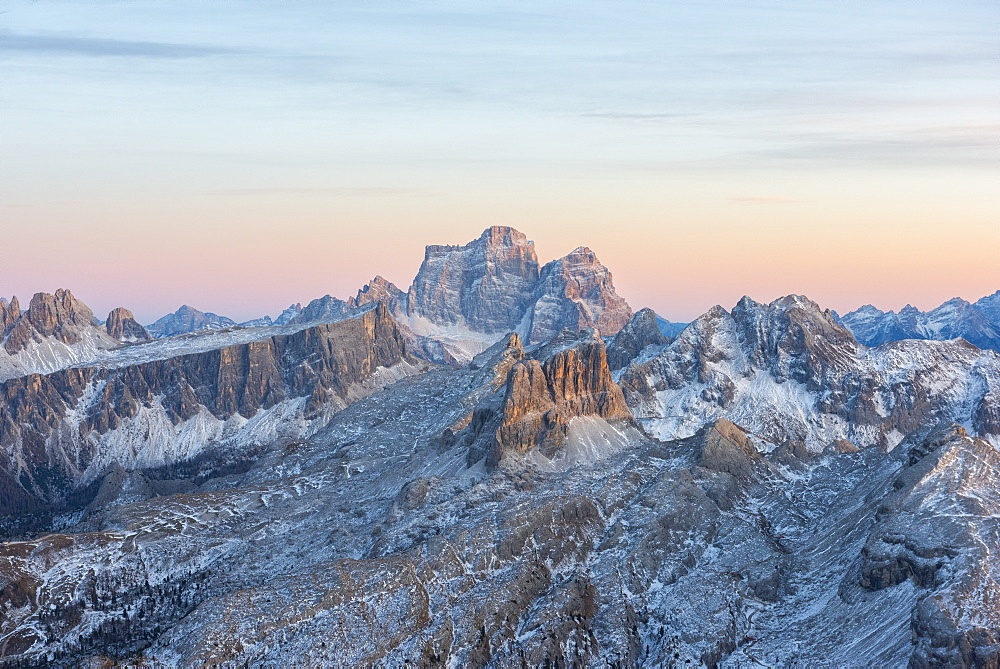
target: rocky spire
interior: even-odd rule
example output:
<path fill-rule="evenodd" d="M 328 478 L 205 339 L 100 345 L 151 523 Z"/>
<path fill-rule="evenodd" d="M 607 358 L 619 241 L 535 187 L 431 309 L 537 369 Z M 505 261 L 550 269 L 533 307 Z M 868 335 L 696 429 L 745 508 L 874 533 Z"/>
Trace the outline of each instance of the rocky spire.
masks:
<path fill-rule="evenodd" d="M 10 332 L 21 316 L 21 312 L 19 302 L 17 297 L 13 296 L 9 303 L 5 301 L 0 301 L 0 341 Z"/>
<path fill-rule="evenodd" d="M 105 323 L 105 328 L 108 334 L 120 341 L 134 342 L 143 341 L 149 341 L 151 337 L 142 325 L 136 321 L 131 311 L 122 307 L 117 307 L 110 312 Z"/>

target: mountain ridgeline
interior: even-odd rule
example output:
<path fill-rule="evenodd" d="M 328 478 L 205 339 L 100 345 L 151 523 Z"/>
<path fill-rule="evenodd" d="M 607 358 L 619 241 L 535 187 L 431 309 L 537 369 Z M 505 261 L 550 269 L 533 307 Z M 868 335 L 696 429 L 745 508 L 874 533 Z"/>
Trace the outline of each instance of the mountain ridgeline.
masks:
<path fill-rule="evenodd" d="M 999 295 L 920 314 L 858 311 L 841 318 L 801 295 L 713 308 L 683 328 L 645 309 L 634 312 L 615 290 L 610 273 L 585 246 L 541 266 L 532 242 L 513 228 L 492 227 L 467 245 L 428 246 L 419 273 L 406 291 L 378 276 L 349 299 L 325 297 L 243 324 L 187 306 L 143 329 L 127 309 L 115 308 L 103 323 L 67 290 L 36 294 L 23 312 L 16 298 L 0 304 L 0 638 L 0 662 L 18 666 L 998 666 L 1000 662 L 1000 565 L 992 554 L 1000 528 L 1000 356 L 989 345 Z"/>

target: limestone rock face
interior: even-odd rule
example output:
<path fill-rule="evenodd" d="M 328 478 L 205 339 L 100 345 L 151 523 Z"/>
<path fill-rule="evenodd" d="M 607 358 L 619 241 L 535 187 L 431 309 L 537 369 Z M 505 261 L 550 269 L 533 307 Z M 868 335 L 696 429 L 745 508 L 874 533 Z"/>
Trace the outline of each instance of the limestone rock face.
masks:
<path fill-rule="evenodd" d="M 18 299 L 15 295 L 9 303 L 5 300 L 0 300 L 0 340 L 2 340 L 10 331 L 21 317 L 21 312 Z"/>
<path fill-rule="evenodd" d="M 365 392 L 362 385 L 379 370 L 412 361 L 398 327 L 383 304 L 357 317 L 223 348 L 118 367 L 77 367 L 42 375 L 35 374 L 0 382 L 0 446 L 11 456 L 0 455 L 0 484 L 6 478 L 41 501 L 58 502 L 79 483 L 88 481 L 116 463 L 126 468 L 168 465 L 193 453 L 171 455 L 171 444 L 180 439 L 171 426 L 181 426 L 191 419 L 224 421 L 239 415 L 246 420 L 287 400 L 302 398 L 304 419 L 317 416 L 323 408 L 343 407 Z M 163 432 L 130 428 L 136 421 L 147 426 L 162 424 Z M 117 430 L 119 435 L 110 446 L 102 443 L 102 436 Z M 202 442 L 194 452 L 209 446 Z M 45 443 L 59 445 L 46 450 Z"/>
<path fill-rule="evenodd" d="M 485 454 L 487 467 L 495 467 L 508 455 L 524 454 L 535 451 L 551 460 L 566 443 L 572 419 L 579 417 L 594 417 L 609 421 L 633 422 L 620 388 L 614 382 L 607 364 L 604 343 L 592 329 L 576 334 L 568 333 L 532 354 L 536 357 L 523 359 L 519 340 L 510 339 L 507 350 L 496 359 L 509 370 L 501 393 L 486 398 L 473 412 L 470 424 L 461 439 L 469 444 L 469 462 L 476 462 Z"/>
<path fill-rule="evenodd" d="M 75 298 L 69 290 L 59 289 L 55 294 L 37 293 L 32 297 L 28 308 L 13 325 L 9 327 L 5 348 L 10 353 L 16 353 L 24 349 L 33 341 L 38 341 L 45 338 L 52 338 L 69 345 L 78 343 L 82 340 L 84 331 L 94 327 L 95 323 L 93 312 L 83 303 Z M 11 320 L 16 303 L 16 297 L 7 311 L 7 321 Z"/>
<path fill-rule="evenodd" d="M 474 330 L 490 333 L 510 332 L 516 328 L 531 301 L 532 291 L 538 280 L 538 262 L 533 244 L 520 232 L 509 227 L 496 226 L 486 229 L 479 238 L 463 246 L 427 246 L 424 260 L 408 294 L 408 313 L 441 325 L 463 324 Z"/>
<path fill-rule="evenodd" d="M 593 251 L 585 247 L 579 247 L 566 256 L 546 264 L 542 271 L 533 295 L 533 304 L 530 311 L 529 342 L 536 343 L 549 340 L 565 328 L 575 331 L 585 327 L 594 327 L 604 335 L 615 335 L 632 317 L 631 307 L 615 292 L 611 274 L 599 261 Z"/>
<path fill-rule="evenodd" d="M 135 319 L 131 311 L 122 307 L 111 310 L 105 323 L 105 328 L 108 334 L 120 341 L 132 342 L 147 341 L 151 339 L 150 335 Z"/>
<path fill-rule="evenodd" d="M 633 359 L 648 346 L 663 346 L 669 343 L 671 339 L 663 334 L 657 322 L 657 317 L 653 309 L 645 308 L 635 314 L 627 324 L 616 334 L 608 347 L 607 355 L 609 367 L 613 370 L 624 368 Z"/>
<path fill-rule="evenodd" d="M 147 332 L 155 338 L 160 338 L 204 330 L 217 330 L 237 325 L 234 320 L 209 312 L 202 312 L 185 304 L 175 312 L 162 317 L 152 324 L 146 327 Z"/>
<path fill-rule="evenodd" d="M 702 445 L 698 464 L 709 469 L 728 473 L 739 479 L 748 479 L 753 472 L 754 463 L 763 459 L 747 433 L 741 428 L 726 419 L 719 419 L 712 425 L 705 428 L 698 438 Z"/>
<path fill-rule="evenodd" d="M 402 318 L 406 315 L 406 306 L 407 294 L 391 282 L 381 276 L 377 276 L 359 290 L 356 297 L 348 301 L 349 307 L 356 308 L 380 301 L 384 303 L 395 317 Z"/>

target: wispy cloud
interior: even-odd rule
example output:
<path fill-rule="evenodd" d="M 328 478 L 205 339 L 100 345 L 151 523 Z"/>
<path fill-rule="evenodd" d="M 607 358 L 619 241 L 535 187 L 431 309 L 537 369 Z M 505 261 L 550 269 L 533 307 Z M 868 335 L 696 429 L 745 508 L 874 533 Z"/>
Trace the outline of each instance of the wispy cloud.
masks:
<path fill-rule="evenodd" d="M 193 58 L 235 53 L 233 49 L 211 46 L 196 45 L 149 41 L 140 41 L 61 35 L 23 34 L 0 32 L 0 51 L 11 52 L 64 54 L 99 57 Z"/>

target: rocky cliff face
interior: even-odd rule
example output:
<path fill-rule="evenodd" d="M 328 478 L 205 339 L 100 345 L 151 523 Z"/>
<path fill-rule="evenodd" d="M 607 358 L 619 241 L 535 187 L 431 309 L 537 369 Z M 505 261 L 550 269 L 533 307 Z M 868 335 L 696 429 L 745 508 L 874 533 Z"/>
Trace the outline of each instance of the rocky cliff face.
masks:
<path fill-rule="evenodd" d="M 105 323 L 105 329 L 110 336 L 120 341 L 133 343 L 136 342 L 147 341 L 152 338 L 148 333 L 135 319 L 131 311 L 122 307 L 118 307 L 110 312 Z"/>
<path fill-rule="evenodd" d="M 356 297 L 348 301 L 349 307 L 356 308 L 377 302 L 382 302 L 397 319 L 405 318 L 407 307 L 407 294 L 392 283 L 381 276 L 377 276 L 357 292 Z"/>
<path fill-rule="evenodd" d="M 130 469 L 167 466 L 189 459 L 228 441 L 227 448 L 248 450 L 256 427 L 271 438 L 287 427 L 293 433 L 315 429 L 322 421 L 308 428 L 308 423 L 342 407 L 379 385 L 379 371 L 412 364 L 400 331 L 386 309 L 380 305 L 355 318 L 198 353 L 182 355 L 116 367 L 88 367 L 68 369 L 46 375 L 30 375 L 0 383 L 0 470 L 41 503 L 61 503 L 76 487 L 99 478 L 115 464 Z"/>
<path fill-rule="evenodd" d="M 121 342 L 109 335 L 105 329 L 97 324 L 91 310 L 67 290 L 60 289 L 54 294 L 38 293 L 32 297 L 27 310 L 22 313 L 16 296 L 9 304 L 0 305 L 0 322 L 3 326 L 2 346 L 0 350 L 0 381 L 23 374 L 52 371 L 99 357 L 102 351 L 119 347 Z"/>
<path fill-rule="evenodd" d="M 187 305 L 183 305 L 175 312 L 162 317 L 152 324 L 146 327 L 149 334 L 156 338 L 168 337 L 197 331 L 222 329 L 236 325 L 234 320 L 208 312 L 202 312 Z"/>
<path fill-rule="evenodd" d="M 529 342 L 536 343 L 549 340 L 565 328 L 575 331 L 585 327 L 594 327 L 605 335 L 614 335 L 632 318 L 632 309 L 615 291 L 610 273 L 597 259 L 596 255 L 588 248 L 579 247 L 566 256 L 545 265 L 540 274 L 539 282 L 533 293 L 533 303 L 529 312 Z"/>
<path fill-rule="evenodd" d="M 613 381 L 607 364 L 605 345 L 592 329 L 577 333 L 567 333 L 526 356 L 517 335 L 511 335 L 493 367 L 501 384 L 495 393 L 486 397 L 470 415 L 468 428 L 454 436 L 449 433 L 447 441 L 461 443 L 469 449 L 468 462 L 472 464 L 485 456 L 487 467 L 496 467 L 508 459 L 518 460 L 524 457 L 545 463 L 572 461 L 586 455 L 578 452 L 579 441 L 587 430 L 602 429 L 619 436 L 606 422 L 629 424 L 633 422 L 620 388 Z M 607 447 L 613 449 L 616 440 L 604 434 Z M 574 419 L 598 419 L 590 423 Z"/>
<path fill-rule="evenodd" d="M 670 342 L 671 338 L 663 334 L 658 322 L 657 316 L 653 310 L 647 308 L 639 311 L 632 318 L 614 337 L 608 346 L 607 355 L 609 367 L 613 370 L 622 369 L 638 356 L 648 347 L 654 348 L 664 346 Z"/>
<path fill-rule="evenodd" d="M 859 341 L 869 346 L 877 346 L 887 342 L 908 339 L 951 340 L 959 337 L 981 348 L 1000 351 L 1000 291 L 971 304 L 960 298 L 955 298 L 928 312 L 922 312 L 909 304 L 898 312 L 884 312 L 871 305 L 866 305 L 839 318 L 840 322 L 849 328 Z"/>
<path fill-rule="evenodd" d="M 9 303 L 4 299 L 0 299 L 0 341 L 3 341 L 20 318 L 21 314 L 20 305 L 17 297 L 13 296 Z"/>
<path fill-rule="evenodd" d="M 889 450 L 906 435 L 944 421 L 969 425 L 980 435 L 997 438 L 996 421 L 989 411 L 1000 386 L 1000 361 L 995 353 L 982 351 L 963 342 L 895 342 L 870 350 L 858 345 L 847 330 L 811 301 L 793 295 L 764 306 L 745 298 L 730 313 L 718 306 L 691 324 L 658 356 L 629 367 L 620 379 L 632 408 L 650 431 L 665 438 L 689 436 L 715 417 L 725 417 L 776 443 L 803 442 L 815 453 L 842 439 L 861 447 L 875 445 Z"/>
<path fill-rule="evenodd" d="M 440 325 L 462 324 L 473 330 L 498 334 L 514 331 L 531 301 L 532 292 L 538 280 L 539 267 L 533 244 L 520 232 L 508 227 L 495 226 L 487 229 L 479 238 L 463 246 L 427 246 L 424 260 L 408 292 L 408 312 L 410 316 L 421 317 Z"/>
<path fill-rule="evenodd" d="M 528 344 L 546 342 L 564 329 L 575 331 L 588 327 L 597 328 L 604 335 L 614 335 L 633 315 L 625 301 L 615 292 L 610 274 L 589 249 L 581 247 L 564 257 L 547 264 L 540 272 L 533 244 L 520 232 L 504 226 L 486 229 L 480 238 L 464 246 L 428 246 L 423 264 L 407 295 L 407 317 L 414 332 L 437 343 L 453 359 L 465 361 L 497 340 L 500 334 L 517 331 Z"/>

